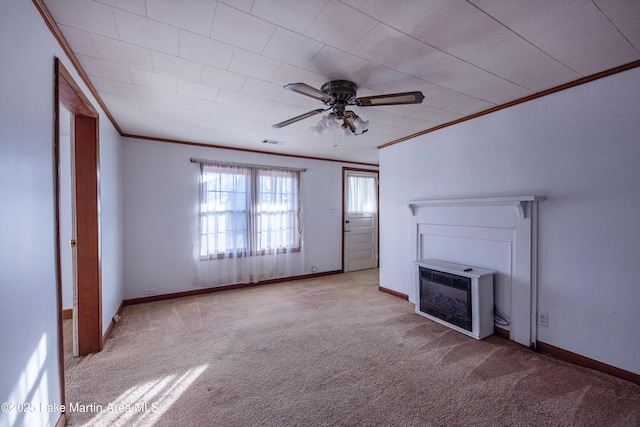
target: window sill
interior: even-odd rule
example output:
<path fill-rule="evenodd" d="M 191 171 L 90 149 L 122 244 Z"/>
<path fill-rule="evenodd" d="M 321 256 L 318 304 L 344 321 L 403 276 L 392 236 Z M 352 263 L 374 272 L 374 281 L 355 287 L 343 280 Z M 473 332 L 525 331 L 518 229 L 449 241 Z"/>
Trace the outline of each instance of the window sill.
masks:
<path fill-rule="evenodd" d="M 238 258 L 260 256 L 274 255 L 275 250 L 263 250 L 265 251 L 251 252 L 225 253 L 212 254 L 205 256 L 199 256 L 200 261 L 206 261 L 223 259 Z M 280 249 L 277 250 L 277 254 L 296 253 L 301 251 L 301 247 L 294 247 L 296 248 Z"/>

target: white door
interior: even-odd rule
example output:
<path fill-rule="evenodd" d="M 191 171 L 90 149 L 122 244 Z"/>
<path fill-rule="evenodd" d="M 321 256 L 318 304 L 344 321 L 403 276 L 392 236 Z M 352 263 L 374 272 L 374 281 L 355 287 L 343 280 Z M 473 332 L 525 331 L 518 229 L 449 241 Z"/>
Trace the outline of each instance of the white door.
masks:
<path fill-rule="evenodd" d="M 344 222 L 343 226 L 344 244 L 344 255 L 343 266 L 345 272 L 376 268 L 378 264 L 378 173 L 350 170 L 344 170 Z"/>

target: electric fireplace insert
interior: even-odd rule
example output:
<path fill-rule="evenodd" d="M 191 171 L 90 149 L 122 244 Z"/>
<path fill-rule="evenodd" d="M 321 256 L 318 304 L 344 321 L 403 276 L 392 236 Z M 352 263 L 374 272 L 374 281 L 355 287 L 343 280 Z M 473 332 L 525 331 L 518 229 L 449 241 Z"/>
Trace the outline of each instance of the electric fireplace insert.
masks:
<path fill-rule="evenodd" d="M 471 278 L 456 275 L 423 267 L 419 267 L 420 275 L 420 311 L 431 315 L 443 320 L 448 323 L 458 326 L 472 332 Z"/>
<path fill-rule="evenodd" d="M 416 295 L 416 313 L 436 321 L 477 339 L 481 339 L 493 333 L 493 271 L 436 260 L 421 260 L 416 262 L 417 266 Z"/>

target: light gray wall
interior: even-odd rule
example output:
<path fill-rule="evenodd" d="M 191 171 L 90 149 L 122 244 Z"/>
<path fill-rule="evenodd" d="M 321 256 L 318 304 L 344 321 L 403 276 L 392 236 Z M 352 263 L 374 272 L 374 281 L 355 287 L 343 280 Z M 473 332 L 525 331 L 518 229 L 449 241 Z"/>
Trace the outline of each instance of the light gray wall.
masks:
<path fill-rule="evenodd" d="M 107 330 L 113 317 L 119 309 L 124 297 L 123 274 L 122 202 L 122 179 L 121 164 L 122 138 L 105 115 L 100 112 L 100 211 L 102 292 L 102 318 L 103 334 Z M 97 107 L 97 103 L 93 104 Z"/>
<path fill-rule="evenodd" d="M 640 265 L 637 259 L 640 252 L 640 227 L 638 223 L 640 200 L 640 69 L 637 68 L 428 134 L 381 150 L 381 286 L 409 294 L 412 283 L 407 218 L 410 211 L 400 202 L 414 199 L 465 197 L 503 195 L 543 195 L 548 198 L 539 204 L 538 263 L 539 311 L 548 313 L 549 327 L 538 327 L 538 340 L 634 373 L 640 374 L 640 317 L 637 312 L 640 305 Z"/>
<path fill-rule="evenodd" d="M 60 247 L 60 256 L 62 292 L 62 309 L 73 309 L 73 283 L 74 279 L 73 260 L 73 252 L 71 246 L 67 244 L 73 237 L 73 225 L 72 212 L 73 202 L 71 160 L 71 130 L 72 114 L 64 107 L 60 105 L 59 110 L 60 133 L 59 138 L 59 164 L 58 168 L 59 182 L 59 201 L 58 201 L 60 212 L 59 231 L 61 244 Z"/>
<path fill-rule="evenodd" d="M 128 138 L 123 139 L 123 207 L 125 299 L 144 297 L 146 288 L 155 288 L 158 295 L 200 289 L 196 284 L 194 250 L 192 235 L 197 226 L 198 214 L 198 165 L 189 161 L 191 157 L 242 163 L 308 168 L 302 175 L 304 240 L 304 268 L 301 274 L 309 274 L 313 265 L 321 272 L 342 269 L 341 249 L 342 167 L 349 164 L 193 146 Z"/>
<path fill-rule="evenodd" d="M 62 58 L 65 66 L 80 84 L 79 78 L 32 2 L 12 0 L 0 2 L 0 55 L 3 59 L 0 83 L 0 265 L 0 311 L 3 315 L 0 330 L 1 353 L 0 398 L 1 402 L 60 404 L 60 384 L 58 360 L 58 323 L 54 225 L 54 56 Z M 119 221 L 119 154 L 120 136 L 101 112 L 100 129 L 102 167 L 101 174 L 103 257 L 103 312 L 107 320 L 115 313 L 114 306 L 122 301 L 121 232 Z M 55 425 L 61 414 L 36 411 L 23 414 L 0 412 L 0 425 L 16 425 L 37 426 Z"/>

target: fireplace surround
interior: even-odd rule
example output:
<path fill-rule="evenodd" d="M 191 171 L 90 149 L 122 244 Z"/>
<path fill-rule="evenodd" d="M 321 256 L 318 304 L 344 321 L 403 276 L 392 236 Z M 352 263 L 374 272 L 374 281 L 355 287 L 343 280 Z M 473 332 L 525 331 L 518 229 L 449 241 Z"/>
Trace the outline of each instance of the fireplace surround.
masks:
<path fill-rule="evenodd" d="M 435 321 L 476 339 L 482 339 L 492 334 L 494 325 L 493 316 L 493 279 L 494 271 L 431 259 L 415 261 L 417 274 L 416 285 L 417 299 L 415 313 Z"/>
<path fill-rule="evenodd" d="M 538 204 L 546 197 L 533 195 L 515 196 L 498 196 L 483 197 L 441 198 L 412 200 L 405 202 L 411 214 L 408 223 L 408 230 L 410 242 L 408 261 L 423 260 L 446 260 L 453 263 L 477 265 L 494 271 L 494 306 L 507 320 L 506 326 L 501 325 L 502 330 L 508 331 L 510 339 L 523 345 L 535 347 L 537 336 L 537 246 Z M 410 302 L 417 304 L 418 297 L 413 277 L 419 274 L 413 262 L 409 271 L 413 289 L 409 296 Z"/>

